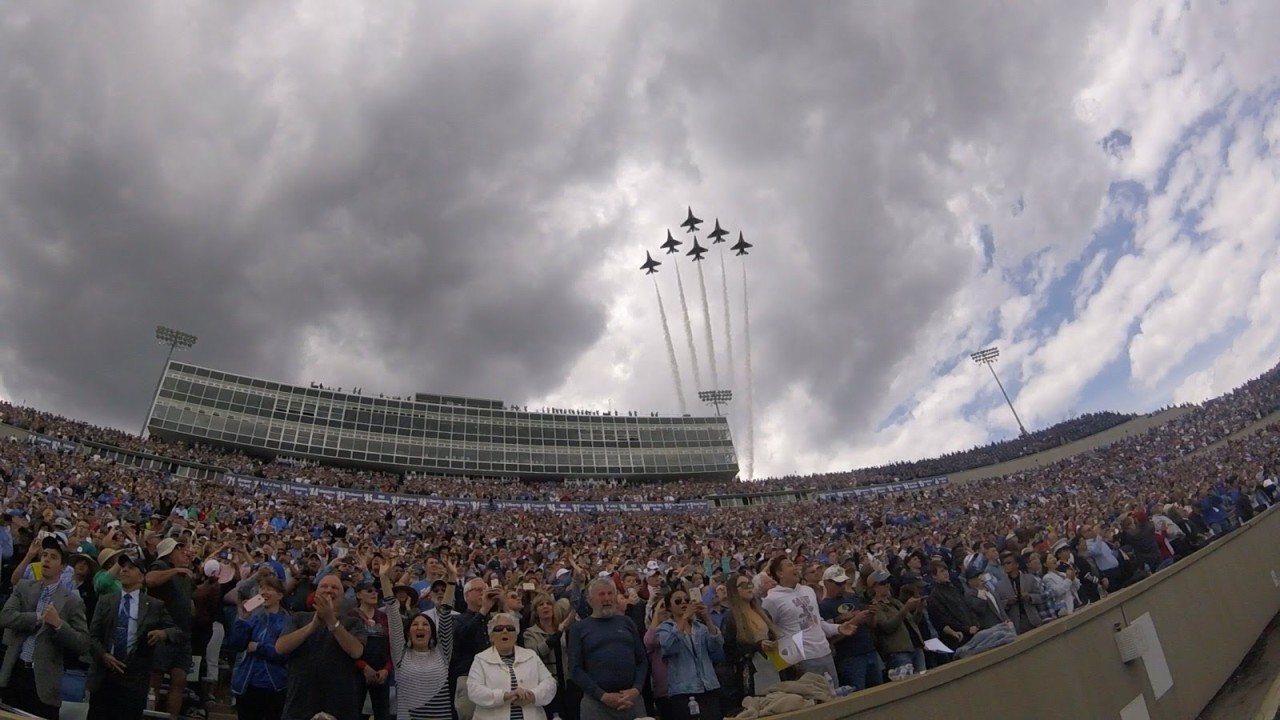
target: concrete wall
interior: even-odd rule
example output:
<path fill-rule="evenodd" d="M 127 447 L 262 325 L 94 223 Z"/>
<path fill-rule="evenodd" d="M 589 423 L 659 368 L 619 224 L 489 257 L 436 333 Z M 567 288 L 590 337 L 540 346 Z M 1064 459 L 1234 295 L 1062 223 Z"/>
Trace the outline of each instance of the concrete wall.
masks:
<path fill-rule="evenodd" d="M 0 423 L 0 439 L 6 439 L 14 436 L 20 440 L 25 440 L 29 433 L 25 430 L 4 423 Z"/>
<path fill-rule="evenodd" d="M 1095 719 L 1118 718 L 1129 703 L 1143 702 L 1152 720 L 1189 720 L 1196 717 L 1223 685 L 1280 608 L 1280 509 L 1271 509 L 1231 535 L 1172 568 L 1070 616 L 1033 631 L 1012 644 L 966 660 L 954 662 L 907 681 L 888 685 L 788 716 L 799 720 L 927 718 Z M 1115 634 L 1149 613 L 1160 647 L 1127 664 L 1122 662 Z M 1148 665 L 1157 666 L 1161 649 L 1173 684 L 1158 697 L 1148 674 Z"/>

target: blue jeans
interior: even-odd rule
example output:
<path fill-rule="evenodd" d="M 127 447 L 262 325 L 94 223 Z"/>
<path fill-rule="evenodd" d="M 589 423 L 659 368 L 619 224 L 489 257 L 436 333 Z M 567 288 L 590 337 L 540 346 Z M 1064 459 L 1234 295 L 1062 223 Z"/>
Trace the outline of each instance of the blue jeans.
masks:
<path fill-rule="evenodd" d="M 838 678 L 840 685 L 853 687 L 857 692 L 883 683 L 885 667 L 880 655 L 873 651 L 868 653 L 847 657 L 836 662 Z"/>
<path fill-rule="evenodd" d="M 922 649 L 915 649 L 914 651 L 908 652 L 890 653 L 888 659 L 888 669 L 895 669 L 903 666 L 909 663 L 914 665 L 914 669 L 916 673 L 923 672 L 926 668 L 926 662 L 924 653 Z"/>

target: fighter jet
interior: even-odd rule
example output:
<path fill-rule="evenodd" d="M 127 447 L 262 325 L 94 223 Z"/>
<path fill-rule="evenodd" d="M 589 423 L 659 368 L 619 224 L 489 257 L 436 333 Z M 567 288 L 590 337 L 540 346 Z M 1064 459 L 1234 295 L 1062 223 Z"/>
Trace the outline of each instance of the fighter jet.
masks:
<path fill-rule="evenodd" d="M 729 233 L 721 228 L 717 218 L 715 221 L 715 228 L 708 236 L 714 244 L 725 242 L 724 237 L 729 235 Z"/>
<path fill-rule="evenodd" d="M 661 249 L 665 249 L 669 255 L 678 252 L 678 246 L 683 242 L 674 238 L 668 229 L 667 236 L 667 240 L 660 247 Z"/>
<path fill-rule="evenodd" d="M 695 217 L 692 212 L 691 207 L 689 207 L 686 221 L 680 225 L 686 228 L 686 233 L 692 233 L 697 231 L 699 226 L 703 221 L 700 219 Z"/>
<path fill-rule="evenodd" d="M 742 256 L 748 255 L 748 249 L 754 246 L 744 240 L 742 232 L 740 232 L 737 243 L 730 248 L 731 251 L 735 251 L 735 255 Z"/>
<path fill-rule="evenodd" d="M 651 256 L 649 252 L 646 252 L 646 260 L 640 269 L 645 270 L 647 275 L 658 273 L 657 266 L 661 265 L 661 262 L 654 260 Z"/>
<path fill-rule="evenodd" d="M 695 238 L 692 248 L 686 254 L 693 257 L 695 262 L 703 260 L 703 256 L 708 250 L 700 245 L 696 237 Z"/>

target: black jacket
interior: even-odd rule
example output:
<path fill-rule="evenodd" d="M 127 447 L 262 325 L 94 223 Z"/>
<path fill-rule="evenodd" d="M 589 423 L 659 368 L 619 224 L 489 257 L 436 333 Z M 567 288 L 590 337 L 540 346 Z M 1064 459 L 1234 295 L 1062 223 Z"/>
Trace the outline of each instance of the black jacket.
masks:
<path fill-rule="evenodd" d="M 953 649 L 960 647 L 964 642 L 971 638 L 970 627 L 979 626 L 978 618 L 967 602 L 963 591 L 949 583 L 944 585 L 935 585 L 928 599 L 927 607 L 930 619 L 942 642 Z M 964 639 L 960 640 L 943 630 L 945 626 L 964 634 Z"/>
<path fill-rule="evenodd" d="M 454 619 L 454 642 L 450 666 L 450 679 L 455 683 L 459 677 L 466 676 L 469 672 L 475 656 L 489 647 L 489 641 L 486 616 L 464 609 L 459 616 Z"/>

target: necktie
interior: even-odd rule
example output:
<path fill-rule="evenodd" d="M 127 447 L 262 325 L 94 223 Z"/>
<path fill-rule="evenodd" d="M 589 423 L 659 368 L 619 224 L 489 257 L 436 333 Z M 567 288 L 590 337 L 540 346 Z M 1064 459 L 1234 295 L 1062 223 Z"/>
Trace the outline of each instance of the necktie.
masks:
<path fill-rule="evenodd" d="M 122 661 L 127 659 L 129 648 L 129 626 L 131 619 L 131 606 L 132 596 L 126 593 L 122 595 L 117 621 L 116 634 L 113 650 L 113 655 Z"/>
<path fill-rule="evenodd" d="M 46 584 L 41 586 L 41 592 L 38 599 L 36 607 L 36 616 L 38 620 L 42 618 L 46 608 L 52 600 L 52 597 L 57 588 L 57 584 Z M 20 654 L 20 659 L 28 663 L 33 662 L 34 657 L 35 639 L 35 632 L 25 638 L 21 647 Z"/>

